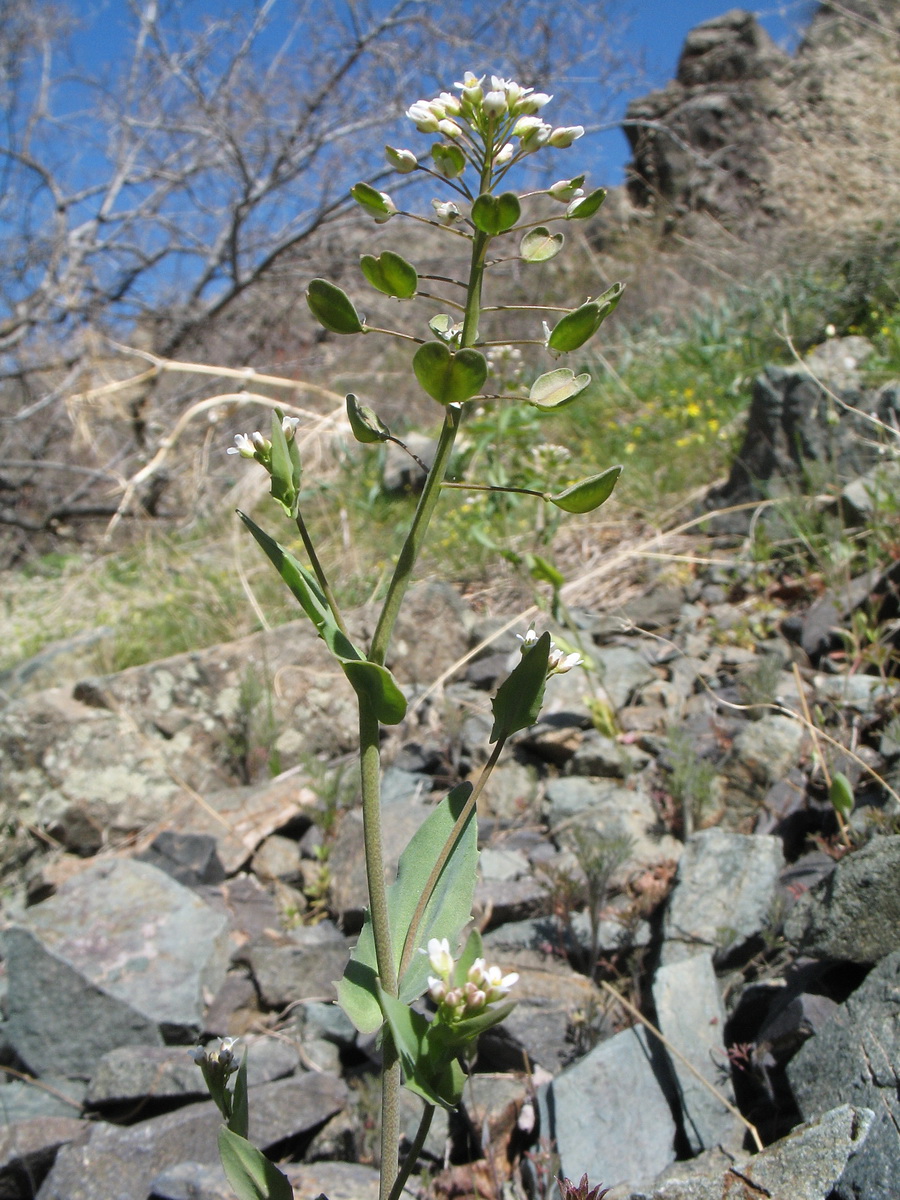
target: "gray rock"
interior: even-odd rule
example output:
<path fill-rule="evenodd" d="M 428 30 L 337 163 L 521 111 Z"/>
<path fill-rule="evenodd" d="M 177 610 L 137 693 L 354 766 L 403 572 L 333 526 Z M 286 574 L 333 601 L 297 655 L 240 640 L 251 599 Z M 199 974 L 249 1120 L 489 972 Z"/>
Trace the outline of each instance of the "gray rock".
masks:
<path fill-rule="evenodd" d="M 0 1126 L 24 1122 L 32 1119 L 41 1120 L 59 1117 L 69 1118 L 80 1114 L 85 1095 L 85 1089 L 83 1083 L 61 1077 L 56 1079 L 52 1076 L 41 1081 L 46 1086 L 36 1086 L 26 1081 L 11 1079 L 0 1087 Z"/>
<path fill-rule="evenodd" d="M 624 778 L 650 761 L 648 756 L 634 747 L 622 744 L 593 730 L 586 734 L 581 744 L 567 764 L 566 769 L 569 774 L 585 776 Z"/>
<path fill-rule="evenodd" d="M 546 791 L 550 802 L 550 824 L 561 845 L 571 844 L 571 829 L 590 831 L 597 839 L 630 840 L 631 848 L 627 860 L 614 878 L 619 879 L 636 870 L 666 860 L 677 861 L 682 853 L 682 844 L 670 834 L 660 832 L 660 822 L 651 798 L 639 788 L 612 786 L 608 780 L 572 778 L 556 779 Z"/>
<path fill-rule="evenodd" d="M 643 1029 L 635 1026 L 599 1044 L 581 1060 L 539 1091 L 540 1137 L 549 1139 L 559 1153 L 561 1174 L 576 1181 L 586 1172 L 589 1179 L 610 1186 L 623 1183 L 638 1185 L 650 1180 L 675 1158 L 674 1144 L 676 1131 L 670 1108 L 653 1068 L 653 1052 Z"/>
<path fill-rule="evenodd" d="M 251 867 L 257 878 L 270 881 L 277 880 L 287 883 L 297 883 L 302 879 L 300 849 L 297 840 L 279 835 L 272 835 L 263 840 L 253 857 Z"/>
<path fill-rule="evenodd" d="M 55 896 L 32 909 L 5 933 L 9 987 L 7 1038 L 34 1072 L 89 1077 L 102 1053 L 122 1045 L 186 1042 L 196 1038 L 202 1025 L 204 989 L 215 990 L 223 980 L 227 965 L 227 919 L 214 911 L 195 894 L 152 866 L 129 860 L 99 862 L 63 886 Z"/>
<path fill-rule="evenodd" d="M 163 1116 L 128 1127 L 99 1124 L 92 1126 L 87 1138 L 63 1148 L 38 1194 L 38 1200 L 136 1200 L 149 1194 L 152 1182 L 161 1172 L 187 1162 L 218 1164 L 217 1133 L 222 1118 L 212 1102 L 186 1106 Z M 345 1105 L 348 1091 L 340 1081 L 327 1075 L 308 1074 L 253 1088 L 250 1094 L 250 1140 L 264 1149 L 315 1129 Z"/>
<path fill-rule="evenodd" d="M 800 953 L 821 958 L 831 958 L 864 964 L 871 963 L 900 948 L 900 835 L 875 838 L 864 847 L 842 859 L 828 876 L 800 897 L 785 922 L 785 937 Z"/>
<path fill-rule="evenodd" d="M 759 935 L 769 922 L 779 874 L 785 862 L 781 842 L 773 837 L 734 834 L 715 828 L 696 833 L 687 843 L 679 864 L 676 883 L 664 918 L 662 964 L 677 962 L 692 955 L 702 948 L 712 949 L 716 957 L 728 958 L 739 953 Z"/>
<path fill-rule="evenodd" d="M 216 839 L 208 835 L 176 832 L 171 830 L 163 830 L 153 841 L 149 849 L 134 857 L 139 861 L 147 862 L 189 887 L 220 883 L 225 877 L 225 871 L 218 857 Z"/>
<path fill-rule="evenodd" d="M 0 1200 L 18 1200 L 22 1197 L 33 1195 L 52 1165 L 55 1156 L 60 1147 L 80 1136 L 85 1130 L 85 1123 L 70 1116 L 43 1116 L 21 1120 L 0 1129 Z"/>
<path fill-rule="evenodd" d="M 703 1078 L 733 1104 L 734 1094 L 728 1070 L 724 1044 L 725 1010 L 721 1000 L 710 953 L 702 953 L 658 969 L 653 982 L 653 994 L 659 1028 L 669 1042 Z M 671 1064 L 677 1081 L 684 1129 L 693 1154 L 721 1143 L 739 1145 L 745 1128 L 718 1098 L 692 1074 L 678 1058 L 672 1055 Z"/>
<path fill-rule="evenodd" d="M 754 1200 L 758 1197 L 770 1197 L 774 1200 L 829 1200 L 840 1193 L 831 1191 L 841 1178 L 846 1165 L 865 1145 L 873 1117 L 872 1111 L 844 1105 L 797 1129 L 752 1157 L 737 1162 L 723 1172 L 661 1184 L 653 1190 L 631 1193 L 627 1200 L 725 1200 Z M 859 1194 L 858 1200 L 878 1200 L 874 1194 Z M 620 1193 L 614 1200 L 626 1200 Z"/>
<path fill-rule="evenodd" d="M 734 740 L 732 748 L 722 768 L 729 780 L 729 790 L 737 790 L 752 800 L 760 800 L 768 788 L 785 777 L 798 761 L 806 735 L 804 728 L 799 722 L 780 714 L 766 714 L 760 720 L 746 723 Z"/>
<path fill-rule="evenodd" d="M 504 971 L 515 970 L 520 976 L 515 988 L 516 1007 L 501 1025 L 483 1035 L 480 1043 L 492 1064 L 499 1070 L 523 1070 L 536 1063 L 551 1072 L 557 1072 L 572 1058 L 574 1050 L 572 1035 L 576 1025 L 583 1026 L 586 1015 L 596 1012 L 598 1007 L 598 991 L 588 979 L 557 960 L 527 950 L 498 955 Z"/>
<path fill-rule="evenodd" d="M 591 655 L 603 687 L 613 708 L 618 710 L 628 704 L 639 689 L 655 680 L 657 675 L 644 655 L 629 646 L 609 646 L 592 650 Z"/>
<path fill-rule="evenodd" d="M 188 1052 L 194 1047 L 145 1047 L 127 1046 L 111 1051 L 101 1059 L 90 1081 L 86 1099 L 90 1105 L 101 1107 L 105 1104 L 139 1100 L 144 1097 L 163 1098 L 206 1097 L 208 1092 L 201 1073 Z M 240 1050 L 247 1049 L 247 1077 L 250 1086 L 266 1083 L 294 1073 L 300 1066 L 300 1056 L 296 1048 L 284 1040 L 271 1038 L 242 1039 Z"/>
<path fill-rule="evenodd" d="M 874 967 L 866 979 L 813 1038 L 807 1041 L 787 1066 L 788 1077 L 800 1110 L 808 1118 L 815 1117 L 842 1100 L 874 1110 L 874 1120 L 864 1145 L 849 1166 L 835 1192 L 837 1200 L 895 1200 L 900 1172 L 900 1102 L 897 1083 L 900 1073 L 900 1024 L 897 1019 L 900 1002 L 900 951 L 894 952 Z"/>
<path fill-rule="evenodd" d="M 264 938 L 249 950 L 249 962 L 264 1003 L 271 1008 L 279 1009 L 302 1000 L 329 999 L 334 995 L 333 982 L 341 978 L 349 956 L 349 944 L 342 934 L 328 921 L 317 925 L 301 927 L 288 933 Z"/>
<path fill-rule="evenodd" d="M 212 1164 L 193 1162 L 184 1162 L 163 1170 L 152 1180 L 151 1189 L 154 1200 L 233 1200 L 234 1192 L 227 1180 L 221 1164 Z"/>

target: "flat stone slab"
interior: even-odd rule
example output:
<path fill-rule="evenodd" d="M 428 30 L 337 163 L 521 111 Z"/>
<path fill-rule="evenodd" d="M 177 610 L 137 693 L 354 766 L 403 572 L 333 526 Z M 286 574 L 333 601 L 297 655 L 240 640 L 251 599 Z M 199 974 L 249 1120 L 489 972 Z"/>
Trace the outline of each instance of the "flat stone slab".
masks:
<path fill-rule="evenodd" d="M 34 1073 L 89 1078 L 103 1053 L 123 1045 L 194 1041 L 202 1025 L 205 989 L 214 992 L 226 976 L 228 949 L 228 917 L 211 909 L 199 896 L 149 864 L 124 859 L 103 861 L 76 876 L 53 897 L 31 909 L 5 933 L 8 985 L 7 1038 Z"/>
<path fill-rule="evenodd" d="M 664 943 L 661 960 L 664 965 L 690 957 L 703 948 L 727 958 L 757 937 L 769 921 L 779 874 L 785 863 L 781 841 L 770 836 L 734 834 L 714 828 L 697 833 L 689 839 L 679 863 L 675 886 L 664 919 Z"/>
<path fill-rule="evenodd" d="M 659 1028 L 669 1042 L 705 1080 L 733 1104 L 734 1096 L 724 1044 L 725 1011 L 720 995 L 710 954 L 705 952 L 658 969 L 652 987 Z M 669 1055 L 677 1082 L 685 1133 L 695 1154 L 718 1144 L 740 1144 L 745 1128 L 720 1100 L 674 1055 Z"/>
<path fill-rule="evenodd" d="M 599 1044 L 590 1053 L 539 1091 L 540 1137 L 549 1139 L 559 1153 L 561 1174 L 577 1182 L 585 1172 L 591 1181 L 602 1181 L 605 1187 L 625 1183 L 633 1186 L 649 1181 L 674 1160 L 676 1128 L 668 1102 L 651 1065 L 651 1048 L 643 1028 L 633 1027 Z"/>

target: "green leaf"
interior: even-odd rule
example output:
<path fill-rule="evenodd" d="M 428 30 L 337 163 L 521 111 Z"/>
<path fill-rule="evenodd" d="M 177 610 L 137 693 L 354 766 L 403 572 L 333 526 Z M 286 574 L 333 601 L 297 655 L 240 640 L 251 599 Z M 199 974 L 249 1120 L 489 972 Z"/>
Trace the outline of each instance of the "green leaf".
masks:
<path fill-rule="evenodd" d="M 338 626 L 330 606 L 315 576 L 284 548 L 261 529 L 245 514 L 238 510 L 238 515 L 250 531 L 316 628 L 358 694 L 369 705 L 379 721 L 385 724 L 397 724 L 403 719 L 406 709 L 406 698 L 387 668 L 368 661 Z"/>
<path fill-rule="evenodd" d="M 399 1055 L 404 1077 L 404 1085 L 430 1103 L 452 1110 L 456 1108 L 461 1097 L 465 1076 L 456 1059 L 458 1044 L 450 1045 L 438 1036 L 436 1026 L 421 1014 L 379 988 L 381 1003 Z"/>
<path fill-rule="evenodd" d="M 390 430 L 370 406 L 362 405 L 355 394 L 351 393 L 346 396 L 347 415 L 353 435 L 358 442 L 366 444 L 387 441 L 390 437 Z"/>
<path fill-rule="evenodd" d="M 444 405 L 464 402 L 481 391 L 487 376 L 487 362 L 483 355 L 472 349 L 465 349 L 454 352 L 443 342 L 426 342 L 417 350 L 413 360 L 413 368 L 417 379 L 425 392 L 434 399 Z"/>
<path fill-rule="evenodd" d="M 418 284 L 418 275 L 415 268 L 406 260 L 392 251 L 385 251 L 379 256 L 363 255 L 360 260 L 360 267 L 365 277 L 371 285 L 384 294 L 402 299 L 408 299 L 415 294 Z"/>
<path fill-rule="evenodd" d="M 560 233 L 552 233 L 545 227 L 539 227 L 531 230 L 524 235 L 519 246 L 519 254 L 525 261 L 535 263 L 547 261 L 556 256 L 562 248 L 564 243 L 564 235 Z"/>
<path fill-rule="evenodd" d="M 594 335 L 605 318 L 615 309 L 624 290 L 624 284 L 618 282 L 595 300 L 590 301 L 562 317 L 551 332 L 547 345 L 552 350 L 563 353 L 579 348 Z"/>
<path fill-rule="evenodd" d="M 425 909 L 416 940 L 416 948 L 399 984 L 400 998 L 406 1002 L 414 1000 L 425 990 L 430 967 L 426 956 L 417 952 L 432 938 L 445 938 L 455 948 L 461 930 L 470 919 L 475 887 L 477 856 L 477 825 L 473 808 L 437 880 L 432 897 Z M 412 919 L 438 857 L 446 842 L 473 788 L 466 782 L 453 790 L 433 810 L 413 836 L 400 858 L 396 881 L 388 887 L 387 898 L 390 929 L 398 968 Z M 343 978 L 337 985 L 339 1003 L 359 1031 L 369 1035 L 381 1027 L 384 1017 L 378 1000 L 377 981 L 377 963 L 371 923 L 368 915 Z"/>
<path fill-rule="evenodd" d="M 833 775 L 830 790 L 830 800 L 834 809 L 845 819 L 852 813 L 855 803 L 853 788 L 848 778 L 843 773 L 837 772 Z"/>
<path fill-rule="evenodd" d="M 223 1126 L 218 1132 L 218 1147 L 223 1168 L 230 1184 L 239 1200 L 293 1200 L 293 1192 L 287 1177 L 260 1151 L 247 1140 Z"/>
<path fill-rule="evenodd" d="M 599 474 L 583 480 L 554 495 L 546 497 L 550 502 L 566 512 L 580 514 L 592 511 L 604 503 L 611 495 L 622 469 L 622 465 L 616 465 Z"/>
<path fill-rule="evenodd" d="M 232 1099 L 231 1116 L 227 1123 L 230 1130 L 236 1134 L 244 1138 L 248 1137 L 249 1121 L 247 1071 L 247 1052 L 245 1048 L 242 1058 L 241 1063 L 235 1078 Z"/>
<path fill-rule="evenodd" d="M 478 196 L 472 205 L 471 214 L 472 221 L 479 230 L 491 236 L 498 235 L 512 228 L 518 220 L 521 212 L 520 202 L 515 193 L 507 192 L 497 196 L 487 192 Z"/>
<path fill-rule="evenodd" d="M 324 279 L 315 279 L 310 282 L 306 295 L 308 306 L 315 317 L 323 327 L 332 332 L 340 334 L 356 334 L 364 331 L 363 323 L 349 297 L 337 286 Z"/>
<path fill-rule="evenodd" d="M 528 400 L 531 405 L 543 411 L 549 411 L 563 407 L 583 392 L 591 382 L 591 377 L 587 372 L 577 376 L 569 368 L 559 368 L 540 376 L 531 387 Z"/>
<path fill-rule="evenodd" d="M 595 214 L 602 205 L 607 196 L 607 189 L 599 188 L 585 196 L 572 201 L 566 209 L 566 219 L 585 219 Z"/>
<path fill-rule="evenodd" d="M 550 634 L 545 632 L 522 656 L 520 661 L 500 687 L 492 703 L 494 722 L 490 737 L 491 743 L 507 738 L 516 732 L 533 724 L 537 719 L 544 694 L 551 643 Z"/>

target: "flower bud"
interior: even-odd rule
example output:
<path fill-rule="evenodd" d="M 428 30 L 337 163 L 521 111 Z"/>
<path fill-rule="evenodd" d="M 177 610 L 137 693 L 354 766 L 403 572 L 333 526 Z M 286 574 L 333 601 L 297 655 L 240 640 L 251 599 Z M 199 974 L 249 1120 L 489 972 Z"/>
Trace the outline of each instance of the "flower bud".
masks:
<path fill-rule="evenodd" d="M 439 131 L 445 136 L 454 139 L 460 137 L 462 133 L 461 127 L 454 121 L 448 118 L 444 118 L 439 121 L 438 126 Z"/>
<path fill-rule="evenodd" d="M 534 92 L 529 95 L 525 95 L 521 98 L 516 107 L 517 112 L 523 114 L 533 114 L 537 112 L 552 100 L 552 96 L 545 93 Z"/>
<path fill-rule="evenodd" d="M 425 133 L 437 133 L 439 128 L 438 120 L 427 101 L 421 100 L 416 102 L 408 109 L 406 114 L 409 119 L 413 121 L 419 131 Z"/>
<path fill-rule="evenodd" d="M 508 142 L 498 151 L 493 160 L 493 164 L 495 167 L 504 165 L 510 161 L 514 154 L 514 148 L 513 144 Z"/>
<path fill-rule="evenodd" d="M 548 142 L 552 132 L 551 126 L 540 121 L 537 126 L 529 129 L 520 137 L 520 148 L 527 153 L 534 153 Z M 523 120 L 535 120 L 538 118 L 523 118 Z"/>
<path fill-rule="evenodd" d="M 461 104 L 458 98 L 449 92 L 441 92 L 439 99 L 446 115 L 451 116 L 460 115 L 462 108 Z"/>
<path fill-rule="evenodd" d="M 584 133 L 584 128 L 581 126 L 573 126 L 571 127 L 560 127 L 553 130 L 549 138 L 549 144 L 556 148 L 566 148 L 572 145 L 574 141 L 581 137 Z"/>
<path fill-rule="evenodd" d="M 563 203 L 567 203 L 584 195 L 584 189 L 578 185 L 583 181 L 583 174 L 575 179 L 559 180 L 548 189 L 548 193 L 551 198 Z"/>
<path fill-rule="evenodd" d="M 485 94 L 482 103 L 483 110 L 486 114 L 496 116 L 506 115 L 508 110 L 507 105 L 507 99 L 504 91 L 497 90 L 493 90 Z"/>
<path fill-rule="evenodd" d="M 414 153 L 406 149 L 397 149 L 390 146 L 385 146 L 385 155 L 388 162 L 394 169 L 403 174 L 409 173 L 415 170 L 417 166 L 417 159 Z"/>

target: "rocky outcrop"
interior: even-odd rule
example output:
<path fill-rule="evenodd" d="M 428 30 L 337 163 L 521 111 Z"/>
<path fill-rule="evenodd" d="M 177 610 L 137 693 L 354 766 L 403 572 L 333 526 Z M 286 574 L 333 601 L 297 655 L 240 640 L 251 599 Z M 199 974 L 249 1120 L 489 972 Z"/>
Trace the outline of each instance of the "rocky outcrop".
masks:
<path fill-rule="evenodd" d="M 896 207 L 900 175 L 900 145 L 895 118 L 900 51 L 897 9 L 892 0 L 861 0 L 851 4 L 822 3 L 793 59 L 778 49 L 751 14 L 738 8 L 697 27 L 687 37 L 673 82 L 628 106 L 624 127 L 633 151 L 627 190 L 637 208 L 651 208 L 691 230 L 691 214 L 706 214 L 730 230 L 745 233 L 774 221 L 820 233 L 833 226 L 858 227 Z"/>

